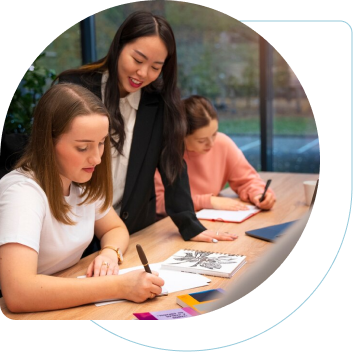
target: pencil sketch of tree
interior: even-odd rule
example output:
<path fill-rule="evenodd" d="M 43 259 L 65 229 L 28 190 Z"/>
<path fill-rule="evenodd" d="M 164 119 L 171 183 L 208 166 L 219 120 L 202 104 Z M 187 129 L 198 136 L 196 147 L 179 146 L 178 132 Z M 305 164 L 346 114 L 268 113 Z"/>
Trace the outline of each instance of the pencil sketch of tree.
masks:
<path fill-rule="evenodd" d="M 198 251 L 186 252 L 184 256 L 175 256 L 172 258 L 176 261 L 179 261 L 179 263 L 170 263 L 174 265 L 185 263 L 196 263 L 190 267 L 196 267 L 198 266 L 213 270 L 214 269 L 221 269 L 223 264 L 231 264 L 237 262 L 236 258 L 230 256 L 220 255 L 211 257 L 209 256 L 213 253 L 209 252 Z"/>

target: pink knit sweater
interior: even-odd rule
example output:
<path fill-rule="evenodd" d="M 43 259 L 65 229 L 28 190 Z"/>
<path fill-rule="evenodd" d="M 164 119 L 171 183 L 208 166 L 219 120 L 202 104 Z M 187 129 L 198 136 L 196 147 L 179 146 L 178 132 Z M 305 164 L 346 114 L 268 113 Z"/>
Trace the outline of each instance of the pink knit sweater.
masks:
<path fill-rule="evenodd" d="M 215 140 L 213 148 L 208 152 L 204 154 L 200 154 L 195 152 L 186 151 L 184 156 L 188 169 L 189 182 L 195 211 L 207 208 L 212 208 L 210 200 L 212 196 L 217 196 L 228 182 L 230 187 L 237 193 L 241 200 L 246 201 L 250 201 L 249 197 L 263 193 L 265 184 L 253 167 L 248 162 L 241 151 L 231 139 L 224 134 L 219 132 Z M 164 199 L 164 187 L 159 172 L 155 172 L 156 209 L 157 214 L 166 215 Z M 268 191 L 273 192 L 270 188 Z"/>

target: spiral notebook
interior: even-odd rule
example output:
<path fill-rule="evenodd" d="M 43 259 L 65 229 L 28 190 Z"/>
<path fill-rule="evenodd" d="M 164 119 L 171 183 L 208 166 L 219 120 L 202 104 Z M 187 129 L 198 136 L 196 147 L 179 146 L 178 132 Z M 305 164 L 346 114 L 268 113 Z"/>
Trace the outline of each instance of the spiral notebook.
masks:
<path fill-rule="evenodd" d="M 181 249 L 172 256 L 163 262 L 162 261 L 161 268 L 163 269 L 181 271 L 228 278 L 232 277 L 246 262 L 246 256 L 235 254 L 229 254 L 223 253 L 202 251 L 187 249 Z"/>

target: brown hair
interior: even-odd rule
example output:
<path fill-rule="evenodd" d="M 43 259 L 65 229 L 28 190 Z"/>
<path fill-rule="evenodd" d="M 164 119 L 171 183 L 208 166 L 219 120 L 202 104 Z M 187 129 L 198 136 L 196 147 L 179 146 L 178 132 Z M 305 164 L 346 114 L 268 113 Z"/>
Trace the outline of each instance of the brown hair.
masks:
<path fill-rule="evenodd" d="M 109 77 L 105 89 L 104 102 L 110 112 L 112 120 L 112 130 L 111 143 L 121 155 L 125 139 L 124 123 L 119 106 L 120 91 L 119 93 L 118 62 L 121 52 L 125 45 L 134 41 L 139 38 L 144 37 L 158 36 L 165 44 L 168 54 L 159 77 L 142 90 L 160 93 L 165 104 L 164 111 L 163 144 L 161 158 L 162 166 L 170 183 L 174 181 L 183 168 L 184 140 L 186 129 L 186 120 L 181 104 L 180 92 L 177 86 L 177 63 L 176 44 L 172 28 L 164 18 L 145 11 L 136 11 L 128 16 L 117 31 L 106 56 L 99 60 L 76 69 L 67 70 L 58 75 L 57 80 L 65 80 L 65 76 L 80 74 L 82 78 L 86 80 L 88 85 L 92 84 L 91 73 L 109 71 Z"/>
<path fill-rule="evenodd" d="M 70 225 L 76 224 L 69 218 L 70 207 L 63 195 L 62 184 L 57 165 L 55 149 L 56 140 L 59 136 L 68 131 L 74 118 L 81 115 L 88 115 L 97 114 L 107 116 L 109 120 L 109 130 L 110 128 L 110 119 L 109 114 L 102 101 L 87 89 L 73 84 L 57 84 L 49 89 L 42 97 L 35 108 L 33 126 L 28 146 L 24 154 L 15 167 L 31 173 L 46 194 L 52 214 L 58 221 Z M 104 199 L 101 211 L 108 209 L 112 202 L 112 182 L 111 169 L 110 140 L 106 137 L 104 145 L 105 150 L 101 159 L 101 163 L 97 165 L 91 179 L 83 184 L 73 183 L 84 189 L 81 196 L 84 200 L 79 204 L 90 203 L 100 199 Z"/>
<path fill-rule="evenodd" d="M 187 122 L 187 135 L 193 134 L 196 130 L 209 125 L 210 121 L 218 118 L 217 113 L 211 102 L 207 98 L 197 95 L 193 95 L 188 98 L 183 100 L 182 102 L 184 106 L 186 114 Z"/>

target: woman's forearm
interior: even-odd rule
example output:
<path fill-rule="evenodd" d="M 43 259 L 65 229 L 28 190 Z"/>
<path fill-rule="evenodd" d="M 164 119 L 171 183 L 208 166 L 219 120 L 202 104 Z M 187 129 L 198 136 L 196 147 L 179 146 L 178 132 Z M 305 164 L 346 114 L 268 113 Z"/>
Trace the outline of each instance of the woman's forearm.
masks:
<path fill-rule="evenodd" d="M 117 228 L 111 230 L 102 236 L 101 241 L 100 239 L 101 248 L 103 248 L 106 246 L 110 246 L 116 248 L 120 248 L 120 250 L 124 253 L 126 250 L 128 246 L 129 240 L 129 235 L 126 229 L 124 228 Z M 107 253 L 109 253 L 108 251 L 107 249 Z"/>
<path fill-rule="evenodd" d="M 9 310 L 13 312 L 31 312 L 62 309 L 73 307 L 104 300 L 112 299 L 125 298 L 122 281 L 125 278 L 114 275 L 102 277 L 96 277 L 83 279 L 71 278 L 62 278 L 43 275 L 35 275 L 18 281 L 14 278 L 3 287 L 3 294 L 5 302 Z"/>

